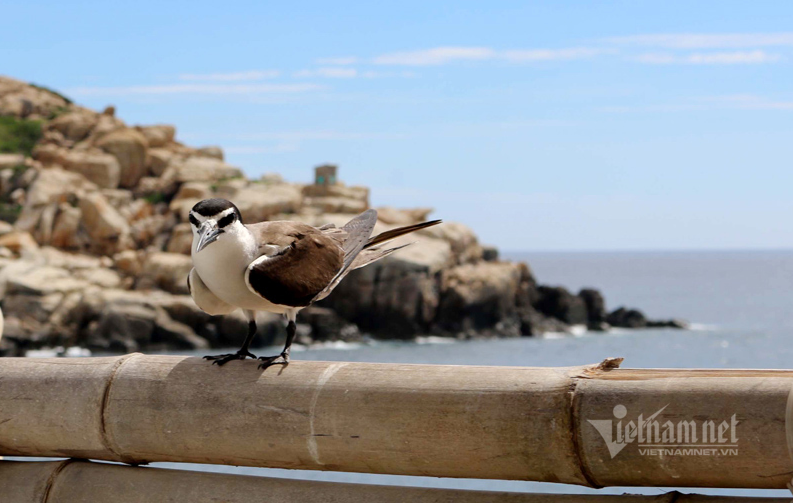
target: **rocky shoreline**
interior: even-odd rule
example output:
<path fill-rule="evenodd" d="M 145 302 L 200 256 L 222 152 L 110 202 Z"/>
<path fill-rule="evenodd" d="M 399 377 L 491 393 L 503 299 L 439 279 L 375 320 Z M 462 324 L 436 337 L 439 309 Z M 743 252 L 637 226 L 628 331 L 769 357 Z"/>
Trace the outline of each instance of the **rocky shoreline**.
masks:
<path fill-rule="evenodd" d="M 226 164 L 220 147 L 191 148 L 175 140 L 175 127 L 164 125 L 130 127 L 116 117 L 112 106 L 99 113 L 79 106 L 55 92 L 0 76 L 0 296 L 6 319 L 0 353 L 11 356 L 42 347 L 84 347 L 95 351 L 120 352 L 237 346 L 247 324 L 241 313 L 214 318 L 198 310 L 187 293 L 186 277 L 191 267 L 189 253 L 192 237 L 186 214 L 195 202 L 208 197 L 223 197 L 234 201 L 247 221 L 290 219 L 312 224 L 343 223 L 370 206 L 368 187 L 288 183 L 275 174 L 249 181 L 238 168 Z M 578 325 L 602 332 L 610 327 L 685 327 L 684 321 L 652 321 L 636 310 L 621 308 L 608 312 L 602 294 L 591 288 L 574 294 L 563 288 L 538 284 L 527 264 L 499 260 L 497 249 L 481 245 L 472 230 L 461 223 L 448 223 L 419 232 L 420 243 L 374 265 L 352 273 L 329 298 L 301 313 L 297 342 L 305 344 L 322 341 L 359 341 L 366 337 L 410 339 L 425 333 L 459 338 L 534 336 L 550 332 L 569 332 Z M 431 209 L 378 208 L 379 216 L 376 232 L 426 219 Z M 276 344 L 284 337 L 281 317 L 261 314 L 256 345 Z"/>

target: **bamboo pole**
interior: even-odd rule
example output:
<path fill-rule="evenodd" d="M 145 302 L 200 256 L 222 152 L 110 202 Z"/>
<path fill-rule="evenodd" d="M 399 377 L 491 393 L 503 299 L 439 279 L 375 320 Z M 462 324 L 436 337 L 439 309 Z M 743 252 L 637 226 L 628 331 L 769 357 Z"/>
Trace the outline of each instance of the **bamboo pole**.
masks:
<path fill-rule="evenodd" d="M 221 368 L 197 358 L 136 355 L 110 358 L 58 359 L 0 359 L 0 455 L 75 457 L 140 463 L 166 461 L 396 474 L 545 481 L 587 485 L 784 488 L 793 471 L 786 444 L 786 404 L 793 377 L 790 371 L 694 370 L 625 370 L 599 366 L 568 368 L 528 368 L 374 364 L 295 361 L 286 368 L 257 369 L 256 361 L 232 362 Z M 737 455 L 642 455 L 638 439 L 628 443 L 614 456 L 593 421 L 606 421 L 614 440 L 642 415 L 645 419 L 660 410 L 654 417 L 659 425 L 712 421 L 714 432 L 734 418 L 738 425 L 722 434 L 737 436 Z M 617 405 L 626 408 L 622 422 L 615 415 Z"/>
<path fill-rule="evenodd" d="M 629 495 L 580 495 L 513 493 L 321 482 L 151 468 L 141 468 L 66 460 L 58 462 L 0 462 L 0 483 L 3 503 L 138 503 L 142 502 L 241 503 L 259 502 L 300 503 L 344 502 L 349 503 L 400 503 L 408 501 L 412 503 L 674 503 L 788 503 L 790 498 L 757 498 L 715 497 L 673 492 L 651 496 Z"/>

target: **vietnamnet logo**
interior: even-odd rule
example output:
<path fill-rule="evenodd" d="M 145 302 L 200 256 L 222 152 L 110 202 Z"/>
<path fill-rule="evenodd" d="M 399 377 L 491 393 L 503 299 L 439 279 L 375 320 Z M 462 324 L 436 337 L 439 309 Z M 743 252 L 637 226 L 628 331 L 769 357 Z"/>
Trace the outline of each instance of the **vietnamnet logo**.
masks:
<path fill-rule="evenodd" d="M 612 459 L 630 444 L 637 444 L 639 455 L 650 456 L 733 456 L 738 454 L 738 440 L 736 428 L 739 423 L 734 413 L 729 419 L 719 420 L 699 420 L 695 419 L 659 422 L 656 418 L 670 405 L 668 404 L 645 418 L 641 413 L 636 420 L 625 421 L 628 410 L 624 405 L 618 404 L 613 409 L 614 420 L 587 420 L 598 432 L 605 442 Z"/>

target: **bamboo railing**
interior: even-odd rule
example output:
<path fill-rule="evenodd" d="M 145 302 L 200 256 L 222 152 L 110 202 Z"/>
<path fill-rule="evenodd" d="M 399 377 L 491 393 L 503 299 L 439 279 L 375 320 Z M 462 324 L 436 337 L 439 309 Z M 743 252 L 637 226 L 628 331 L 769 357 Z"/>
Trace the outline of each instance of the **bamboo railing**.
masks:
<path fill-rule="evenodd" d="M 0 455 L 86 458 L 139 464 L 164 461 L 391 474 L 545 481 L 601 487 L 614 486 L 785 488 L 793 472 L 786 439 L 786 406 L 793 381 L 793 372 L 762 370 L 656 370 L 614 369 L 607 365 L 567 368 L 531 368 L 379 364 L 295 361 L 287 367 L 259 370 L 255 361 L 232 362 L 220 368 L 198 358 L 133 354 L 120 357 L 69 359 L 0 358 Z M 669 424 L 699 432 L 695 444 L 729 445 L 738 450 L 724 455 L 648 454 L 639 448 L 673 448 L 681 442 L 654 447 L 635 438 L 614 455 L 604 437 L 604 423 L 615 447 L 621 433 L 630 437 L 630 422 L 641 416 L 657 421 L 660 436 Z M 702 438 L 703 432 L 712 431 L 713 438 Z"/>
<path fill-rule="evenodd" d="M 307 481 L 151 468 L 138 468 L 69 460 L 60 462 L 0 462 L 0 499 L 5 503 L 132 503 L 151 502 L 230 503 L 272 502 L 283 503 L 339 502 L 354 503 L 649 503 L 788 503 L 790 498 L 749 498 L 713 497 L 672 492 L 654 496 L 624 495 L 587 495 L 535 494 L 437 489 Z"/>

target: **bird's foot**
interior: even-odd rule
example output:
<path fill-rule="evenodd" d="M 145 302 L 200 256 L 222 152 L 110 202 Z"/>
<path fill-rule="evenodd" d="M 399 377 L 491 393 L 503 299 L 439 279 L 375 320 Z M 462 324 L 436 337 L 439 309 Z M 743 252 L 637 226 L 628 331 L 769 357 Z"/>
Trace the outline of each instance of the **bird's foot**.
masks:
<path fill-rule="evenodd" d="M 289 363 L 289 352 L 283 352 L 279 355 L 268 357 L 259 357 L 258 359 L 263 362 L 259 365 L 259 369 L 265 369 L 273 365 L 280 365 L 287 366 Z"/>
<path fill-rule="evenodd" d="M 255 359 L 256 357 L 255 355 L 247 351 L 240 350 L 237 352 L 232 354 L 212 355 L 208 355 L 203 357 L 204 359 L 211 360 L 213 364 L 221 366 L 230 361 L 235 360 L 243 360 L 248 357 Z"/>

